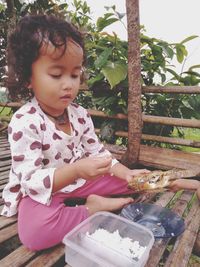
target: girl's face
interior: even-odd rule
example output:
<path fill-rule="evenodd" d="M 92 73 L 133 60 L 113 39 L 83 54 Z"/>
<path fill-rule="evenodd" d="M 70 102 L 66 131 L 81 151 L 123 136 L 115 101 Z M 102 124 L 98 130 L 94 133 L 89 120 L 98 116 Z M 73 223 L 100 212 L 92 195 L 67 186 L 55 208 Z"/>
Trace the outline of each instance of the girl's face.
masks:
<path fill-rule="evenodd" d="M 40 55 L 36 61 L 32 65 L 32 73 L 29 88 L 33 89 L 34 94 L 40 105 L 43 110 L 55 116 L 62 114 L 64 110 L 75 98 L 79 90 L 81 73 L 83 58 L 83 51 L 81 47 L 76 43 L 72 40 L 67 41 L 67 48 L 64 54 L 62 56 L 63 48 L 57 49 L 50 43 L 46 44 L 41 48 Z"/>

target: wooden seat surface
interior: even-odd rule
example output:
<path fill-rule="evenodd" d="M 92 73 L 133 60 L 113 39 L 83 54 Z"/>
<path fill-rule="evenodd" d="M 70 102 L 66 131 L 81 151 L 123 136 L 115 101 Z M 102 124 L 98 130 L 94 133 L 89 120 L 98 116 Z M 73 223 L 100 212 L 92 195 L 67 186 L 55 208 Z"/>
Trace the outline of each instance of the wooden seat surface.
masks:
<path fill-rule="evenodd" d="M 163 207 L 168 207 L 181 216 L 184 216 L 186 229 L 185 229 L 184 233 L 177 238 L 159 239 L 156 240 L 152 249 L 147 263 L 145 267 L 154 267 L 158 266 L 171 267 L 175 267 L 179 266 L 184 267 L 188 266 L 188 262 L 191 255 L 200 225 L 200 206 L 198 201 L 193 192 L 185 191 L 179 192 L 178 196 L 172 192 L 167 192 L 156 194 L 144 194 L 140 201 L 145 201 L 149 203 L 154 203 Z M 17 219 L 15 216 L 8 218 L 1 216 L 0 219 L 0 267 L 9 266 L 17 267 L 20 266 L 46 266 L 44 267 L 53 266 L 62 266 L 69 267 L 64 258 L 64 245 L 62 244 L 50 249 L 39 252 L 33 252 L 24 247 L 19 240 L 17 233 Z M 3 189 L 8 180 L 9 171 L 11 162 L 9 146 L 7 141 L 6 134 L 1 134 L 0 141 L 0 212 L 2 209 L 2 204 L 3 204 L 1 196 Z M 165 168 L 170 167 L 171 157 L 175 154 L 168 151 L 149 149 L 143 146 L 140 153 L 140 162 L 143 164 L 149 161 L 149 157 L 153 157 L 154 163 L 150 166 L 154 166 L 155 162 L 163 168 L 163 162 L 167 155 L 170 157 L 169 161 L 165 164 Z M 117 149 L 110 145 L 110 150 L 119 158 L 124 151 L 121 147 Z M 193 164 L 197 163 L 196 155 L 192 159 Z M 174 163 L 173 167 L 181 166 L 174 159 L 175 165 Z M 162 151 L 162 155 L 158 154 L 158 151 Z M 185 163 L 187 158 L 184 155 Z M 188 163 L 183 166 L 187 167 Z M 149 153 L 156 153 L 150 155 Z"/>
<path fill-rule="evenodd" d="M 138 163 L 147 167 L 153 167 L 151 168 L 161 169 L 165 170 L 175 168 L 181 169 L 200 168 L 200 154 L 175 150 L 165 148 L 146 146 L 148 145 L 140 145 L 140 150 Z M 126 148 L 114 145 L 106 144 L 106 148 L 119 160 L 126 150 Z"/>

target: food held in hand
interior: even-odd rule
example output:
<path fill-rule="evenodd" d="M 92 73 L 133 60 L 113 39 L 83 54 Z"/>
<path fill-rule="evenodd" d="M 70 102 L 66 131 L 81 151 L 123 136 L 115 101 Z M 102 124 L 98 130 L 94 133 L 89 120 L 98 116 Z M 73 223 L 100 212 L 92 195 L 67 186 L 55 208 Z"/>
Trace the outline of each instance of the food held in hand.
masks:
<path fill-rule="evenodd" d="M 166 171 L 157 170 L 146 174 L 142 174 L 137 176 L 134 176 L 132 180 L 128 183 L 128 188 L 132 189 L 137 192 L 144 191 L 152 191 L 163 190 L 170 185 L 171 182 L 178 179 L 182 178 L 186 178 L 193 177 L 200 175 L 200 169 L 183 170 L 173 169 L 172 170 Z"/>

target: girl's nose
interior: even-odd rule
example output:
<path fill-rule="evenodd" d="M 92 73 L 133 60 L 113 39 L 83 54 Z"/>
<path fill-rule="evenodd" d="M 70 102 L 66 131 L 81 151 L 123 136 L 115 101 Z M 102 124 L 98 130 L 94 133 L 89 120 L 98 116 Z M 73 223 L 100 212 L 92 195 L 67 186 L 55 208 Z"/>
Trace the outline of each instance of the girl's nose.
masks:
<path fill-rule="evenodd" d="M 62 85 L 62 89 L 67 91 L 71 91 L 73 88 L 73 81 L 69 78 L 65 78 L 63 81 Z"/>
<path fill-rule="evenodd" d="M 70 86 L 67 86 L 63 87 L 63 90 L 67 91 L 71 91 L 72 89 L 72 87 Z"/>

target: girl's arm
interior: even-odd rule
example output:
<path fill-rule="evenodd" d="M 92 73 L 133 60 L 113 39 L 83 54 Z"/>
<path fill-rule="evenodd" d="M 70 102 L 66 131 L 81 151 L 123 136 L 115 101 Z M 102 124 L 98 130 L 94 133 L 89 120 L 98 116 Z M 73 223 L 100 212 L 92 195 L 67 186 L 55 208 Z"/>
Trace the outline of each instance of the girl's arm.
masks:
<path fill-rule="evenodd" d="M 197 190 L 198 187 L 200 187 L 200 181 L 192 179 L 177 179 L 177 180 L 173 182 L 170 184 L 170 188 L 174 191 L 177 191 L 183 189 L 193 190 Z"/>
<path fill-rule="evenodd" d="M 111 167 L 112 158 L 110 157 L 103 158 L 95 157 L 91 157 L 89 158 L 81 159 L 71 164 L 66 164 L 61 167 L 56 169 L 54 173 L 53 186 L 52 192 L 55 192 L 70 184 L 71 184 L 78 178 L 83 178 L 87 180 L 96 178 L 97 177 L 109 172 Z"/>
<path fill-rule="evenodd" d="M 110 152 L 104 148 L 104 146 L 99 140 L 95 132 L 93 123 L 91 118 L 89 114 L 86 114 L 85 119 L 86 122 L 84 126 L 85 128 L 84 133 L 81 140 L 84 146 L 85 151 L 85 155 L 87 155 L 88 154 L 91 159 L 93 155 L 105 157 L 106 154 L 111 156 Z M 142 173 L 148 173 L 149 171 L 145 169 L 135 170 L 131 170 L 113 158 L 112 161 L 112 167 L 110 171 L 109 172 L 118 177 L 127 181 L 131 180 L 133 176 L 138 175 Z M 87 141 L 90 140 L 90 142 Z"/>

